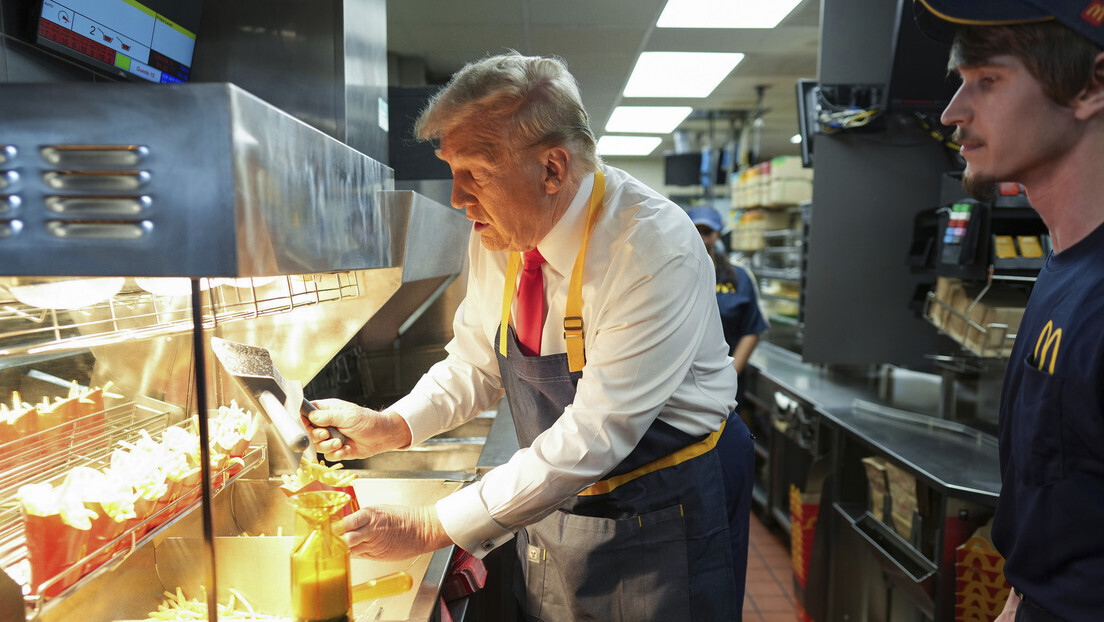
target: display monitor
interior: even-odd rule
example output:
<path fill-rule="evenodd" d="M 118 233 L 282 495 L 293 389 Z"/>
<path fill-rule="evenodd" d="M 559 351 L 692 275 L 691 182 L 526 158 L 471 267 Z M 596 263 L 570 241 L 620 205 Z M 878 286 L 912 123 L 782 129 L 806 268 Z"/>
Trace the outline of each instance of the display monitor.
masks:
<path fill-rule="evenodd" d="M 818 113 L 818 105 L 819 85 L 816 80 L 808 79 L 799 79 L 796 84 L 796 97 L 799 133 L 801 140 L 801 155 L 803 168 L 813 168 L 813 153 L 815 137 L 819 125 L 817 117 Z"/>
<path fill-rule="evenodd" d="M 940 114 L 950 101 L 958 87 L 958 81 L 948 75 L 947 66 L 951 44 L 936 41 L 925 35 L 916 24 L 913 13 L 914 9 L 912 0 L 898 0 L 897 15 L 891 50 L 893 58 L 887 96 L 886 109 L 893 112 L 908 112 L 913 111 Z"/>
<path fill-rule="evenodd" d="M 693 152 L 689 153 L 668 153 L 664 155 L 664 184 L 670 186 L 688 186 L 701 184 L 701 167 L 702 159 L 701 152 Z"/>
<path fill-rule="evenodd" d="M 39 44 L 101 70 L 129 79 L 138 79 L 158 83 L 179 83 L 189 81 L 202 3 L 196 0 L 43 0 L 37 22 L 36 40 Z"/>
<path fill-rule="evenodd" d="M 699 152 L 685 153 L 665 153 L 664 158 L 664 184 L 670 186 L 702 186 L 706 185 L 717 186 L 724 184 L 727 174 L 728 155 L 723 152 L 712 151 L 707 153 Z M 706 173 L 711 170 L 712 176 Z"/>

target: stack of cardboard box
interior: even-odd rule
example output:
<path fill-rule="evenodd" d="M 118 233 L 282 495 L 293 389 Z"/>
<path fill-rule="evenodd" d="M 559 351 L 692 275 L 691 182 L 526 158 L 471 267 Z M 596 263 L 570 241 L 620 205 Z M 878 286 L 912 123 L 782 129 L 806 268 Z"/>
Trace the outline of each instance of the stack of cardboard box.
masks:
<path fill-rule="evenodd" d="M 1013 340 L 1022 318 L 1027 298 L 1025 293 L 1017 289 L 992 287 L 985 289 L 972 286 L 957 278 L 939 277 L 928 311 L 928 317 L 933 324 L 972 353 L 982 357 L 1006 357 L 1010 354 Z"/>
<path fill-rule="evenodd" d="M 956 622 L 987 622 L 994 619 L 1001 612 L 1010 592 L 1010 588 L 1003 574 L 1004 559 L 996 550 L 991 541 L 989 523 L 976 531 L 972 537 L 956 548 Z"/>

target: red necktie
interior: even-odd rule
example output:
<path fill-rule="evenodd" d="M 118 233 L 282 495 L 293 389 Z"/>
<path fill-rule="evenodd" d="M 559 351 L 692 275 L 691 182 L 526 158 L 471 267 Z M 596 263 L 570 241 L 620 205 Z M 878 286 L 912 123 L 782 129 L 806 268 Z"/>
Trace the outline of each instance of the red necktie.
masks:
<path fill-rule="evenodd" d="M 528 356 L 539 356 L 540 350 L 544 311 L 543 280 L 541 267 L 545 260 L 535 248 L 523 254 L 524 264 L 518 287 L 517 317 L 515 321 L 515 327 L 522 352 Z"/>

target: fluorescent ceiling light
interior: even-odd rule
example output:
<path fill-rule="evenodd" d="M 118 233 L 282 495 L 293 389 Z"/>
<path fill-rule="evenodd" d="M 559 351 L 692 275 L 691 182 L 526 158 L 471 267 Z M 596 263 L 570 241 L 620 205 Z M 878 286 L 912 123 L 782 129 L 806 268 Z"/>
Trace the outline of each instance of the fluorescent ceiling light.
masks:
<path fill-rule="evenodd" d="M 661 144 L 661 138 L 652 136 L 617 136 L 605 135 L 600 138 L 597 145 L 598 154 L 602 156 L 648 156 Z"/>
<path fill-rule="evenodd" d="M 774 28 L 799 4 L 801 0 L 669 0 L 657 21 L 657 27 L 664 28 Z"/>
<path fill-rule="evenodd" d="M 624 97 L 708 97 L 719 83 L 725 79 L 744 57 L 743 53 L 651 52 L 642 52 L 624 90 Z"/>
<path fill-rule="evenodd" d="M 688 117 L 692 110 L 690 106 L 618 106 L 612 113 L 605 127 L 605 132 L 636 133 L 649 133 L 666 134 L 673 131 Z"/>

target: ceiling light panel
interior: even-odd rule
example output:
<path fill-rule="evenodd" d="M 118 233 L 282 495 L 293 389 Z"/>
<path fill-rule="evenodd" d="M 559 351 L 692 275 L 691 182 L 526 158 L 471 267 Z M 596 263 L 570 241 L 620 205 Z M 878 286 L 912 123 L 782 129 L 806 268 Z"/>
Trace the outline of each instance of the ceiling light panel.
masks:
<path fill-rule="evenodd" d="M 661 138 L 653 136 L 617 136 L 605 135 L 598 140 L 597 149 L 599 156 L 648 156 L 661 144 Z"/>
<path fill-rule="evenodd" d="M 709 96 L 719 83 L 725 79 L 744 57 L 743 53 L 655 52 L 642 52 L 624 90 L 624 97 L 666 97 L 699 98 Z"/>
<path fill-rule="evenodd" d="M 774 28 L 799 4 L 801 0 L 669 0 L 655 25 L 662 28 Z"/>
<path fill-rule="evenodd" d="M 605 127 L 605 132 L 622 133 L 645 133 L 666 134 L 675 130 L 692 112 L 692 108 L 688 106 L 618 106 L 612 113 Z"/>

